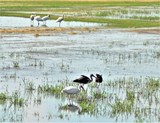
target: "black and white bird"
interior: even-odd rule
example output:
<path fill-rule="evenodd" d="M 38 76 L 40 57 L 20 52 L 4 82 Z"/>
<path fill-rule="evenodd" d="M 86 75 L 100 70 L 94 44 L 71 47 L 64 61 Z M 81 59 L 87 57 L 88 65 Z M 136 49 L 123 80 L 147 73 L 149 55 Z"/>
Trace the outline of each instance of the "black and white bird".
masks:
<path fill-rule="evenodd" d="M 62 91 L 64 93 L 65 93 L 69 95 L 69 103 L 70 101 L 71 96 L 70 98 L 70 96 L 76 94 L 77 94 L 82 90 L 84 90 L 83 86 L 81 84 L 78 88 L 73 86 L 69 86 L 64 88 Z"/>
<path fill-rule="evenodd" d="M 56 21 L 57 22 L 59 22 L 59 28 L 61 24 L 61 23 L 64 19 L 64 14 L 63 16 L 58 18 Z"/>
<path fill-rule="evenodd" d="M 38 22 L 38 26 L 39 26 L 39 22 L 43 22 L 42 18 L 40 16 L 36 16 L 34 19 Z"/>
<path fill-rule="evenodd" d="M 46 26 L 46 22 L 50 17 L 50 15 L 48 15 L 43 17 L 42 18 L 43 22 Z"/>
<path fill-rule="evenodd" d="M 84 84 L 82 85 L 90 83 L 93 81 L 93 77 L 96 77 L 92 74 L 91 73 L 90 78 L 84 75 L 81 75 L 81 77 L 77 79 L 76 79 L 72 81 L 80 84 Z"/>
<path fill-rule="evenodd" d="M 35 19 L 36 15 L 30 15 L 30 17 L 31 23 L 30 21 L 31 25 L 34 25 L 34 17 Z"/>
<path fill-rule="evenodd" d="M 96 82 L 98 86 L 96 87 L 99 87 L 100 83 L 102 83 L 103 80 L 102 75 L 98 74 L 96 74 L 96 77 L 95 82 Z"/>

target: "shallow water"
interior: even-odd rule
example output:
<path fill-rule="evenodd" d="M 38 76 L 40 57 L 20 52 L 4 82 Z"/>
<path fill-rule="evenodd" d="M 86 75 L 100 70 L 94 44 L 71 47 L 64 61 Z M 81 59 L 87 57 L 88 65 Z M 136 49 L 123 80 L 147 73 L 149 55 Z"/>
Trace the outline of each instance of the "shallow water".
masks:
<path fill-rule="evenodd" d="M 120 82 L 120 80 L 130 81 L 133 83 L 142 83 L 142 90 L 147 78 L 159 78 L 160 72 L 160 58 L 158 54 L 160 50 L 160 38 L 158 34 L 142 34 L 119 29 L 114 29 L 102 30 L 104 29 L 91 32 L 80 32 L 76 34 L 62 33 L 55 33 L 45 36 L 41 35 L 37 37 L 31 34 L 2 34 L 0 42 L 0 84 L 1 82 L 0 92 L 6 92 L 11 97 L 16 90 L 18 92 L 20 97 L 24 98 L 25 102 L 24 106 L 19 106 L 11 105 L 9 100 L 3 103 L 0 103 L 0 121 L 24 121 L 28 122 L 30 121 L 34 122 L 38 121 L 43 122 L 47 121 L 54 122 L 70 122 L 74 121 L 81 122 L 102 122 L 109 121 L 113 122 L 118 121 L 123 121 L 128 122 L 137 120 L 133 112 L 129 116 L 122 113 L 112 116 L 112 107 L 108 104 L 115 104 L 115 95 L 123 101 L 126 95 L 126 85 L 122 85 L 122 87 L 118 84 L 114 87 L 107 85 L 111 80 L 113 83 Z M 92 91 L 104 91 L 111 99 L 109 97 L 105 100 L 97 100 L 94 102 L 99 111 L 95 113 L 89 113 L 79 114 L 78 112 L 80 105 L 76 98 L 73 99 L 74 105 L 72 105 L 71 109 L 65 110 L 60 109 L 60 107 L 68 105 L 68 99 L 65 97 L 56 97 L 59 95 L 49 95 L 42 93 L 38 93 L 38 90 L 30 91 L 26 91 L 24 82 L 33 82 L 36 89 L 40 85 L 49 84 L 51 85 L 60 84 L 64 82 L 72 84 L 73 79 L 77 78 L 82 74 L 89 76 L 92 72 L 94 74 L 98 73 L 102 74 L 104 81 L 100 89 L 98 90 L 92 84 L 88 85 L 88 91 L 87 96 L 92 98 Z M 151 119 L 148 117 L 153 115 L 152 113 L 146 117 L 142 115 L 143 121 L 151 121 L 155 122 L 159 121 L 157 114 Z M 142 109 L 148 107 L 149 103 L 147 100 L 146 105 L 142 105 L 144 100 L 142 97 L 142 102 L 135 104 L 135 108 L 141 105 Z M 151 107 L 154 111 L 155 107 L 159 111 L 160 107 L 158 103 L 156 106 L 154 100 Z M 14 67 L 14 62 L 18 62 L 19 68 Z M 155 95 L 160 95 L 160 90 L 158 90 Z M 139 88 L 132 88 L 137 92 Z M 13 23 L 13 27 L 17 27 Z"/>
<path fill-rule="evenodd" d="M 36 27 L 38 26 L 38 23 L 35 19 L 34 22 L 35 23 L 31 23 L 30 18 L 14 17 L 10 17 L 0 16 L 0 28 L 14 28 L 25 27 L 29 27 L 32 25 L 30 24 L 34 24 L 35 28 Z M 80 22 L 68 22 L 64 21 L 62 22 L 61 23 L 61 27 L 95 27 L 101 25 L 99 24 L 94 23 Z M 54 20 L 47 20 L 45 25 L 43 22 L 42 23 L 41 21 L 39 26 L 56 27 L 59 27 L 59 23 L 55 23 L 57 22 Z"/>

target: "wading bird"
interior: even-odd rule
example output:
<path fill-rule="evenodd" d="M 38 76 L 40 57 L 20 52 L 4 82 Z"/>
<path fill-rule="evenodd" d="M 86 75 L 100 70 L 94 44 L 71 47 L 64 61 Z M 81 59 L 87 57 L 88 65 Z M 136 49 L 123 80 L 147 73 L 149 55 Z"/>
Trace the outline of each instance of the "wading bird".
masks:
<path fill-rule="evenodd" d="M 39 22 L 42 21 L 43 21 L 41 17 L 40 16 L 36 16 L 35 19 L 38 23 L 38 27 L 39 26 Z"/>
<path fill-rule="evenodd" d="M 69 103 L 70 101 L 71 96 L 70 98 L 70 96 L 76 94 L 77 94 L 82 90 L 84 90 L 83 86 L 81 84 L 78 88 L 73 86 L 69 86 L 64 88 L 62 91 L 64 93 L 65 93 L 69 95 Z"/>
<path fill-rule="evenodd" d="M 79 83 L 85 85 L 83 84 L 87 84 L 93 81 L 93 77 L 96 77 L 92 74 L 91 73 L 90 78 L 84 75 L 81 75 L 81 77 L 77 79 L 73 80 L 73 82 Z"/>
<path fill-rule="evenodd" d="M 34 17 L 35 19 L 36 15 L 30 15 L 30 17 L 31 23 L 30 21 L 31 25 L 34 25 Z"/>
<path fill-rule="evenodd" d="M 96 87 L 99 87 L 100 83 L 102 83 L 103 80 L 102 75 L 98 74 L 96 74 L 96 80 L 95 80 L 98 86 Z"/>
<path fill-rule="evenodd" d="M 64 14 L 63 16 L 58 18 L 56 21 L 57 22 L 59 22 L 59 28 L 61 23 L 64 19 Z"/>
<path fill-rule="evenodd" d="M 43 22 L 46 26 L 46 22 L 50 17 L 50 15 L 48 15 L 43 17 L 42 18 Z"/>

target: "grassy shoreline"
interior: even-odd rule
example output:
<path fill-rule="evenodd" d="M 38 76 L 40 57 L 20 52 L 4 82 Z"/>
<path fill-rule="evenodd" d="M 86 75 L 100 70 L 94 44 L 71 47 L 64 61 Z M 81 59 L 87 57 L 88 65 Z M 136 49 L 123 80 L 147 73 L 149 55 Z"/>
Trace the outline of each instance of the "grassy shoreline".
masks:
<path fill-rule="evenodd" d="M 55 19 L 60 15 L 65 14 L 66 16 L 65 21 L 77 21 L 86 22 L 101 23 L 105 26 L 123 28 L 131 28 L 152 27 L 158 27 L 160 26 L 159 19 L 155 20 L 151 18 L 144 20 L 146 19 L 119 19 L 109 18 L 99 17 L 95 15 L 95 16 L 90 15 L 89 13 L 94 12 L 103 11 L 103 9 L 108 10 L 108 7 L 124 7 L 122 8 L 129 7 L 143 7 L 147 6 L 159 7 L 160 3 L 158 2 L 152 2 L 146 1 L 148 2 L 127 1 L 113 2 L 105 0 L 101 0 L 101 2 L 94 0 L 85 1 L 81 1 L 67 0 L 53 1 L 49 0 L 45 1 L 41 0 L 32 1 L 32 0 L 27 1 L 21 0 L 12 0 L 8 1 L 0 0 L 1 8 L 1 12 L 0 16 L 9 16 L 24 17 L 29 18 L 30 14 L 33 12 L 37 13 L 42 16 L 48 14 L 46 13 L 51 13 L 51 19 Z M 76 16 L 73 15 L 76 14 L 80 14 Z"/>

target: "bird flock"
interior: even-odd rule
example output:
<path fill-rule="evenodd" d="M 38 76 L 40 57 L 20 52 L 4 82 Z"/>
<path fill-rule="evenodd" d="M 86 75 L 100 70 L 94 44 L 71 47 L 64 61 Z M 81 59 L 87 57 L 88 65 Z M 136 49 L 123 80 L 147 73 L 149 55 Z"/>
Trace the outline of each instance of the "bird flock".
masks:
<path fill-rule="evenodd" d="M 62 91 L 64 93 L 68 94 L 69 96 L 69 101 L 71 101 L 70 99 L 71 95 L 77 94 L 81 92 L 81 90 L 85 91 L 84 86 L 85 85 L 90 83 L 93 82 L 94 78 L 95 78 L 96 85 L 97 85 L 96 87 L 98 88 L 102 82 L 103 80 L 102 75 L 98 74 L 95 75 L 91 74 L 90 73 L 90 77 L 84 76 L 86 75 L 80 75 L 82 76 L 72 81 L 80 85 L 78 87 L 72 86 L 65 87 Z M 32 14 L 30 17 L 32 27 L 34 25 L 34 21 L 35 19 L 38 23 L 38 27 L 41 21 L 42 22 L 43 22 L 44 25 L 46 25 L 46 21 L 50 18 L 50 15 L 45 16 L 41 18 L 40 16 L 34 15 Z M 59 23 L 59 28 L 61 25 L 61 23 L 64 19 L 64 14 L 62 17 L 58 17 L 56 21 L 57 22 Z"/>
<path fill-rule="evenodd" d="M 35 25 L 34 24 L 34 20 L 36 20 L 38 23 L 38 27 L 41 21 L 42 22 L 43 22 L 44 25 L 46 25 L 46 21 L 49 20 L 50 16 L 50 15 L 45 16 L 41 17 L 34 14 L 32 14 L 31 16 L 30 14 L 31 26 Z M 57 22 L 59 23 L 59 28 L 61 25 L 61 23 L 64 19 L 64 14 L 62 17 L 58 17 L 56 21 Z"/>
<path fill-rule="evenodd" d="M 64 88 L 62 91 L 64 93 L 68 94 L 69 96 L 69 102 L 71 100 L 70 97 L 72 95 L 77 94 L 81 92 L 81 90 L 85 91 L 84 86 L 85 84 L 89 84 L 89 83 L 93 82 L 93 76 L 95 79 L 95 81 L 97 85 L 97 89 L 98 88 L 100 84 L 101 84 L 103 80 L 102 75 L 98 74 L 96 74 L 96 76 L 92 74 L 91 73 L 90 78 L 84 75 L 80 75 L 82 76 L 77 79 L 76 79 L 72 81 L 78 84 L 79 84 L 78 88 L 73 86 L 69 86 Z"/>

